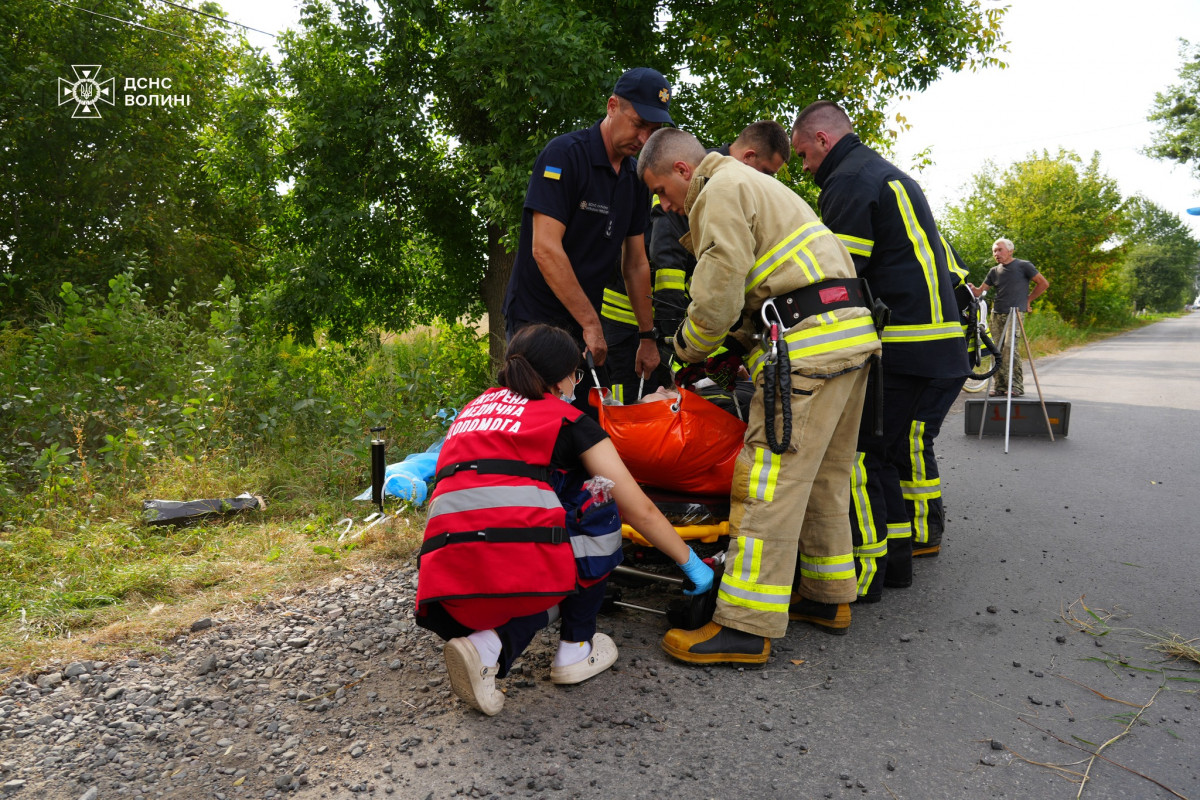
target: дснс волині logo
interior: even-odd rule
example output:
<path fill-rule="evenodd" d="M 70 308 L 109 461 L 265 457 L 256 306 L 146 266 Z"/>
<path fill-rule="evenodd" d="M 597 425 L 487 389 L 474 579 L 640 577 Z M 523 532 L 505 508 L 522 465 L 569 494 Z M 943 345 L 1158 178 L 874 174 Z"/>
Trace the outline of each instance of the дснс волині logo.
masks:
<path fill-rule="evenodd" d="M 98 103 L 103 102 L 114 106 L 115 78 L 110 78 L 102 82 L 96 79 L 102 65 L 71 65 L 76 77 L 75 81 L 59 78 L 58 104 L 62 105 L 72 101 L 77 104 L 72 118 L 100 118 Z"/>

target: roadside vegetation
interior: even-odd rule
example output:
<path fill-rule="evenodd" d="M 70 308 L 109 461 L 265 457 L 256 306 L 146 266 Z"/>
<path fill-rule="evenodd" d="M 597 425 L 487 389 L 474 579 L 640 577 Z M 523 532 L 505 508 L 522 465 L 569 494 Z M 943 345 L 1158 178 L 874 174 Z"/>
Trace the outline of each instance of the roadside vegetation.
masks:
<path fill-rule="evenodd" d="M 426 448 L 443 435 L 442 408 L 457 408 L 487 384 L 487 341 L 472 328 L 455 324 L 414 332 L 381 345 L 379 338 L 305 346 L 269 334 L 226 281 L 210 301 L 149 307 L 135 267 L 113 278 L 106 295 L 65 285 L 54 302 L 43 302 L 39 320 L 27 326 L 0 325 L 0 638 L 0 663 L 15 664 L 55 652 L 84 637 L 91 646 L 151 642 L 188 615 L 252 600 L 368 558 L 408 552 L 421 527 L 398 501 L 387 509 L 399 516 L 358 539 L 338 541 L 345 517 L 364 518 L 371 505 L 351 500 L 370 484 L 369 428 L 385 425 L 389 463 Z M 179 528 L 143 523 L 143 499 L 232 498 L 244 492 L 264 497 L 267 509 Z"/>

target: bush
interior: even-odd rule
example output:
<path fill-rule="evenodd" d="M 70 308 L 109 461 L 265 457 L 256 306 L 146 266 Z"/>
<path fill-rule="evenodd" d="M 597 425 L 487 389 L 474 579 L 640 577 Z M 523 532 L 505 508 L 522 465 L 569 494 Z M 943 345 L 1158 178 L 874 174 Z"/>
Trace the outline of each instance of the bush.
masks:
<path fill-rule="evenodd" d="M 274 338 L 266 327 L 243 324 L 243 304 L 227 278 L 213 299 L 182 310 L 173 302 L 150 309 L 132 268 L 110 281 L 107 297 L 63 284 L 58 303 L 48 304 L 37 327 L 0 326 L 0 503 L 17 503 L 19 491 L 59 503 L 81 493 L 125 493 L 144 487 L 151 468 L 172 462 L 218 464 L 235 473 L 252 459 L 276 464 L 266 472 L 276 484 L 255 491 L 281 490 L 287 496 L 341 495 L 360 482 L 368 462 L 369 427 L 386 424 L 395 450 L 425 450 L 445 426 L 439 409 L 458 407 L 488 384 L 486 341 L 471 329 L 456 324 L 403 337 L 385 346 L 377 340 L 306 347 Z"/>

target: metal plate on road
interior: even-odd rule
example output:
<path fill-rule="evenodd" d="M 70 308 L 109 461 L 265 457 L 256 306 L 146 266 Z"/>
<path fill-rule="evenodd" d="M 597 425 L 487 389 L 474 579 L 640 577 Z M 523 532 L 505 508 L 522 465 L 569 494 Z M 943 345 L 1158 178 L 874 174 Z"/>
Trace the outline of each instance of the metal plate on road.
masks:
<path fill-rule="evenodd" d="M 1067 436 L 1071 403 L 1062 401 L 1045 401 L 1046 415 L 1042 411 L 1041 404 L 1037 399 L 1013 398 L 1011 406 L 1011 424 L 1009 433 L 1014 436 L 1047 436 L 1046 414 L 1049 418 L 1050 428 L 1056 436 Z M 966 400 L 964 410 L 965 434 L 978 436 L 985 403 L 987 407 L 987 417 L 983 427 L 983 435 L 1004 435 L 1009 403 L 1005 397 L 992 400 Z"/>

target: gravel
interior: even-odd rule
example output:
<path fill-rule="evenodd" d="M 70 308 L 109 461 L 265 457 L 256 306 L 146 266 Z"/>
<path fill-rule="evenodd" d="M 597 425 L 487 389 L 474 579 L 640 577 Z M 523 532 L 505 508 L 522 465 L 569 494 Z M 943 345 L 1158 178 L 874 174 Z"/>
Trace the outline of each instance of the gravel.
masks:
<path fill-rule="evenodd" d="M 197 619 L 153 657 L 51 664 L 36 673 L 8 679 L 0 692 L 0 798 L 91 800 L 100 798 L 279 797 L 319 785 L 320 795 L 393 793 L 397 789 L 390 764 L 378 779 L 345 766 L 368 753 L 390 756 L 419 751 L 430 733 L 421 725 L 453 708 L 436 637 L 416 627 L 411 616 L 416 567 L 410 563 L 396 569 L 368 568 L 292 597 L 265 602 L 238 616 Z"/>

